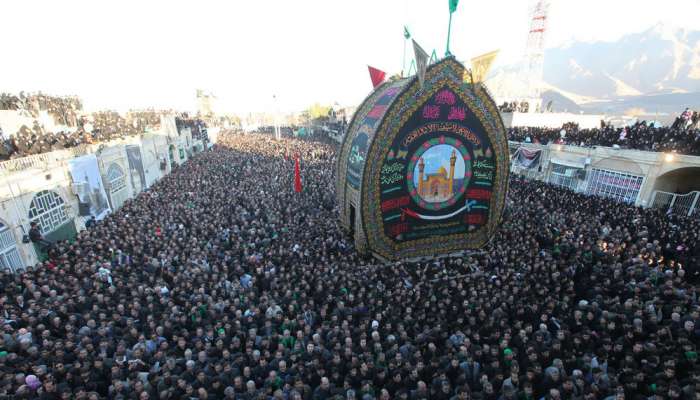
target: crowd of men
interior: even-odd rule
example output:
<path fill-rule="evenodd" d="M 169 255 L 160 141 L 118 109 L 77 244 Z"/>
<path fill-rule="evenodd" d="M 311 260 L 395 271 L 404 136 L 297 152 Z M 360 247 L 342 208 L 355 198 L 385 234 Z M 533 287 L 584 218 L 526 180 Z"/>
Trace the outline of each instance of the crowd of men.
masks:
<path fill-rule="evenodd" d="M 21 92 L 17 95 L 6 93 L 0 93 L 0 110 L 16 110 L 24 112 L 30 117 L 37 118 L 41 111 L 46 111 L 55 121 L 57 125 L 72 126 L 76 126 L 78 118 L 82 109 L 82 101 L 76 96 L 51 96 L 40 93 L 32 94 Z"/>
<path fill-rule="evenodd" d="M 74 243 L 55 243 L 49 260 L 15 275 L 0 273 L 3 331 L 0 337 L 0 397 L 20 399 L 65 399 L 422 400 L 549 400 L 700 399 L 698 264 L 700 222 L 692 219 L 578 194 L 541 183 L 512 178 L 503 223 L 489 247 L 468 256 L 418 263 L 379 264 L 359 256 L 338 226 L 333 179 L 336 145 L 294 139 L 272 140 L 268 134 L 221 136 L 215 149 L 196 156 L 115 213 L 78 234 Z M 300 155 L 303 192 L 293 192 L 295 156 Z"/>
<path fill-rule="evenodd" d="M 207 124 L 203 120 L 195 118 L 190 118 L 186 112 L 175 118 L 177 130 L 180 131 L 185 128 L 189 128 L 191 132 L 193 140 L 194 139 L 200 140 L 208 137 Z"/>
<path fill-rule="evenodd" d="M 18 131 L 9 137 L 4 135 L 0 144 L 0 160 L 4 160 L 45 153 L 51 151 L 74 147 L 84 144 L 97 143 L 144 133 L 149 129 L 157 129 L 160 125 L 160 114 L 154 112 L 149 114 L 145 113 L 129 113 L 126 118 L 113 111 L 94 112 L 88 116 L 81 116 L 78 120 L 76 129 L 48 132 L 37 120 L 33 121 L 32 127 L 23 124 Z"/>
<path fill-rule="evenodd" d="M 677 129 L 683 130 L 696 129 L 694 130 L 700 129 L 700 112 L 690 110 L 690 108 L 686 108 L 674 121 L 672 128 Z"/>
<path fill-rule="evenodd" d="M 505 102 L 498 106 L 500 112 L 505 113 L 510 113 L 517 112 L 526 113 L 530 110 L 529 102 L 522 100 L 524 101 L 518 102 L 514 101 L 510 102 Z"/>
<path fill-rule="evenodd" d="M 670 127 L 658 127 L 644 121 L 638 122 L 633 125 L 622 128 L 616 128 L 601 121 L 601 127 L 593 129 L 580 129 L 576 123 L 568 123 L 560 128 L 514 127 L 508 130 L 509 140 L 523 142 L 539 143 L 543 144 L 554 143 L 566 144 L 589 147 L 596 146 L 618 147 L 629 149 L 660 152 L 673 152 L 690 155 L 700 155 L 700 126 L 692 122 L 692 117 L 686 120 L 677 121 Z"/>
<path fill-rule="evenodd" d="M 40 94 L 28 95 L 21 93 L 17 96 L 4 93 L 0 95 L 0 110 L 11 110 L 20 112 L 33 119 L 31 126 L 22 125 L 17 132 L 5 132 L 0 129 L 0 161 L 44 153 L 57 150 L 133 136 L 160 129 L 162 115 L 176 113 L 171 110 L 159 110 L 149 109 L 128 111 L 124 116 L 114 111 L 102 111 L 84 114 L 80 100 L 76 97 L 53 97 Z M 179 133 L 185 128 L 190 128 L 194 139 L 202 139 L 206 133 L 207 124 L 199 118 L 193 118 L 183 113 L 176 116 L 176 124 Z M 55 124 L 65 129 L 57 132 L 48 131 L 37 118 L 39 111 L 46 111 L 53 116 Z"/>

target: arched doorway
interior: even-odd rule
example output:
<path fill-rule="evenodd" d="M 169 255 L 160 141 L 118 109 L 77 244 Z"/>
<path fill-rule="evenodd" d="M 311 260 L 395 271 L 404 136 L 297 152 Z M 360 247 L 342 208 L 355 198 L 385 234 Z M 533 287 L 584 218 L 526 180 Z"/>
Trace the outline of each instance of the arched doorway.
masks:
<path fill-rule="evenodd" d="M 128 197 L 128 194 L 126 184 L 126 176 L 123 169 L 116 163 L 112 163 L 108 168 L 107 175 L 107 179 L 109 183 L 109 189 L 111 204 L 114 211 L 121 207 Z"/>
<path fill-rule="evenodd" d="M 179 158 L 180 162 L 184 162 L 186 159 L 185 149 L 181 146 L 178 147 Z"/>
<path fill-rule="evenodd" d="M 674 213 L 682 215 L 692 215 L 697 214 L 700 207 L 700 167 L 687 167 L 675 169 L 657 177 L 654 187 L 654 191 L 650 203 L 652 207 L 665 209 Z"/>
<path fill-rule="evenodd" d="M 665 173 L 657 178 L 653 189 L 672 193 L 683 194 L 694 191 L 700 191 L 700 167 L 689 167 L 685 168 L 679 168 Z"/>
<path fill-rule="evenodd" d="M 0 222 L 0 270 L 14 272 L 25 267 L 24 263 L 19 253 L 16 240 L 10 228 L 4 223 Z"/>
<path fill-rule="evenodd" d="M 176 165 L 175 152 L 175 147 L 172 143 L 169 147 L 169 162 L 171 163 L 171 167 L 173 167 Z"/>

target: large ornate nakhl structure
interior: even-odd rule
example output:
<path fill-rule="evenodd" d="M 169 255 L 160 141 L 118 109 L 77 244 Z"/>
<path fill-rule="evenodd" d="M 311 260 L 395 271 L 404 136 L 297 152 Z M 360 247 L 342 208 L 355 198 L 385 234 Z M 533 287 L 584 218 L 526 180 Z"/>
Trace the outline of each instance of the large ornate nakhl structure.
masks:
<path fill-rule="evenodd" d="M 509 172 L 508 145 L 504 126 L 493 100 L 483 85 L 470 83 L 468 70 L 451 56 L 428 67 L 422 86 L 416 76 L 388 81 L 376 87 L 355 112 L 341 147 L 336 167 L 336 190 L 340 207 L 340 223 L 353 237 L 358 251 L 385 260 L 396 260 L 438 257 L 480 248 L 488 243 L 497 228 L 504 208 Z"/>

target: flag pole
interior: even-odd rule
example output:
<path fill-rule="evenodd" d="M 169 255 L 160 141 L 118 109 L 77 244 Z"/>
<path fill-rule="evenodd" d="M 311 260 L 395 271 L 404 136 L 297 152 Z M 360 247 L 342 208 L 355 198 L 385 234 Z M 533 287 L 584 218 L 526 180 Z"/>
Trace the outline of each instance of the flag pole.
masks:
<path fill-rule="evenodd" d="M 449 16 L 448 29 L 447 42 L 446 47 L 446 51 L 445 56 L 447 57 L 451 55 L 450 49 L 449 46 L 450 42 L 451 26 L 452 16 L 453 12 L 451 10 Z"/>
<path fill-rule="evenodd" d="M 406 44 L 407 40 L 408 39 L 404 38 L 403 51 L 403 60 L 402 65 L 401 76 L 403 79 L 404 75 L 405 68 L 406 54 Z"/>

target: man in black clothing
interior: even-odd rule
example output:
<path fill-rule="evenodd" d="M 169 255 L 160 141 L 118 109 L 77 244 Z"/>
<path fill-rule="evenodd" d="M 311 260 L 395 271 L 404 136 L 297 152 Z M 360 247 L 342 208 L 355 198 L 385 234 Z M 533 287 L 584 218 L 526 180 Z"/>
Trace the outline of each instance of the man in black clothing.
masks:
<path fill-rule="evenodd" d="M 94 216 L 91 216 L 89 220 L 85 222 L 85 226 L 86 228 L 90 228 L 96 225 L 96 220 Z"/>
<path fill-rule="evenodd" d="M 29 237 L 32 243 L 38 245 L 41 249 L 45 251 L 51 248 L 52 244 L 50 241 L 44 239 L 39 226 L 36 222 L 31 222 L 30 224 Z"/>

